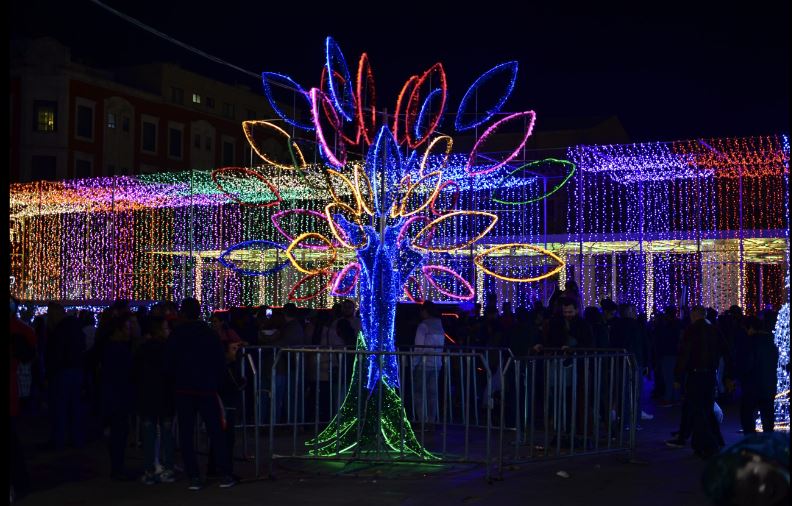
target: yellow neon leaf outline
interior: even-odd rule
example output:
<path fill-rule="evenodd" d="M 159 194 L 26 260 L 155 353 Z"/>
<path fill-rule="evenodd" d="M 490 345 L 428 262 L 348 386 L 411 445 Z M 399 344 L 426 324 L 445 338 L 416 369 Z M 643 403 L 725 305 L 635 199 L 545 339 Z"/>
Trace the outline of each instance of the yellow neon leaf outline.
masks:
<path fill-rule="evenodd" d="M 327 270 L 335 262 L 337 255 L 337 250 L 330 239 L 329 239 L 322 234 L 314 232 L 307 232 L 295 237 L 295 238 L 286 249 L 285 253 L 288 259 L 295 268 L 299 271 L 306 274 L 317 274 Z M 319 251 L 332 251 L 332 258 L 323 267 L 313 270 L 303 268 L 299 263 L 293 253 L 293 251 L 299 243 L 308 238 L 317 238 L 324 242 L 328 245 L 328 249 Z"/>
<path fill-rule="evenodd" d="M 439 191 L 440 186 L 442 182 L 442 171 L 436 171 L 420 177 L 416 183 L 410 186 L 402 201 L 399 214 L 403 217 L 409 217 L 422 211 L 428 207 L 434 199 Z M 406 213 L 405 212 L 409 203 L 409 199 L 415 189 L 425 180 L 435 176 L 437 176 L 437 183 L 426 201 L 416 209 L 410 212 Z"/>
<path fill-rule="evenodd" d="M 510 243 L 495 246 L 480 253 L 474 257 L 474 264 L 483 272 L 504 281 L 521 282 L 533 282 L 548 278 L 560 272 L 566 265 L 563 259 L 554 253 L 538 246 L 522 243 Z M 558 266 L 552 270 L 537 277 L 521 278 L 515 278 L 499 274 L 490 270 L 483 265 L 483 258 L 498 250 L 512 248 L 521 247 L 530 249 L 549 257 L 558 262 Z"/>
<path fill-rule="evenodd" d="M 359 211 L 355 211 L 353 208 L 342 202 L 333 202 L 325 206 L 325 215 L 330 225 L 331 231 L 335 239 L 345 248 L 357 249 L 365 247 L 368 240 L 362 225 L 357 220 L 361 214 Z M 354 222 L 361 229 L 363 238 L 363 242 L 357 245 L 349 244 L 341 235 L 336 227 L 331 211 L 332 207 L 339 207 L 351 213 L 356 218 Z"/>
<path fill-rule="evenodd" d="M 449 159 L 453 146 L 453 138 L 447 135 L 440 135 L 432 140 L 427 147 L 419 165 L 419 176 L 423 176 L 423 172 L 427 161 L 432 149 L 436 143 L 442 140 L 447 140 L 445 154 L 445 158 L 439 170 L 445 169 Z"/>
<path fill-rule="evenodd" d="M 370 181 L 362 165 L 356 165 L 354 170 L 355 184 L 360 205 L 362 211 L 370 216 L 374 216 L 374 203 L 373 199 L 375 198 L 374 191 Z M 363 193 L 361 190 L 361 180 L 365 182 L 370 197 L 368 202 L 363 197 Z"/>
<path fill-rule="evenodd" d="M 498 221 L 498 216 L 492 213 L 481 211 L 455 211 L 443 215 L 430 222 L 416 234 L 412 241 L 412 247 L 420 251 L 443 252 L 448 252 L 464 248 L 480 240 L 489 233 Z M 487 216 L 493 220 L 480 234 L 460 245 L 454 245 L 453 247 L 437 248 L 425 247 L 419 246 L 419 237 L 440 222 L 458 215 L 483 216 Z"/>
<path fill-rule="evenodd" d="M 302 152 L 297 144 L 290 139 L 292 139 L 288 132 L 271 122 L 260 120 L 248 120 L 243 122 L 243 131 L 252 150 L 261 158 L 266 162 L 278 168 L 289 170 L 295 170 L 294 165 L 286 165 L 276 162 L 260 151 L 252 140 L 252 125 L 267 126 L 280 133 L 284 136 L 291 147 L 295 156 L 295 161 L 299 162 L 298 168 L 303 168 L 307 165 Z"/>
<path fill-rule="evenodd" d="M 348 207 L 351 207 L 341 200 L 340 196 L 336 194 L 332 181 L 329 179 L 332 177 L 336 177 L 342 180 L 347 186 L 350 189 L 355 202 L 355 207 L 353 210 L 355 215 L 360 215 L 362 204 L 361 206 L 362 199 L 357 186 L 348 178 L 339 172 L 328 168 L 325 173 L 326 174 L 329 191 L 335 203 L 342 204 Z"/>

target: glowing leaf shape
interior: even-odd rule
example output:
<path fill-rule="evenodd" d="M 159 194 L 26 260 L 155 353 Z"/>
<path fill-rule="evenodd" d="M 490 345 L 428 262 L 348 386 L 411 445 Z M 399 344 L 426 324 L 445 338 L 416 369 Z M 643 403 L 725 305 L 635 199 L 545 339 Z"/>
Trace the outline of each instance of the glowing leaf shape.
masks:
<path fill-rule="evenodd" d="M 404 196 L 400 214 L 405 217 L 418 213 L 427 208 L 437 195 L 442 179 L 442 173 L 438 171 L 424 176 L 411 186 Z"/>
<path fill-rule="evenodd" d="M 486 130 L 476 142 L 472 150 L 465 168 L 470 175 L 479 175 L 489 173 L 494 171 L 505 165 L 518 156 L 531 134 L 535 121 L 536 116 L 534 111 L 526 111 L 510 115 L 496 122 Z M 523 138 L 516 148 L 507 156 L 500 161 L 488 165 L 481 169 L 475 171 L 471 170 L 475 164 L 476 155 L 488 138 L 505 125 L 514 124 L 518 124 L 523 125 L 527 118 L 528 123 L 525 127 Z"/>
<path fill-rule="evenodd" d="M 331 228 L 334 238 L 344 247 L 356 249 L 364 247 L 367 242 L 367 237 L 363 228 L 359 221 L 360 213 L 344 203 L 333 202 L 325 207 L 325 214 Z"/>
<path fill-rule="evenodd" d="M 517 282 L 533 282 L 551 277 L 558 273 L 564 268 L 565 264 L 561 258 L 552 252 L 540 247 L 528 244 L 514 243 L 498 245 L 483 251 L 474 258 L 474 264 L 482 271 L 503 280 Z M 528 272 L 520 276 L 515 276 L 510 273 L 496 272 L 494 267 L 490 267 L 486 265 L 487 260 L 497 257 L 500 253 L 518 258 L 522 257 L 528 259 L 524 263 L 529 265 L 518 267 Z M 547 258 L 553 261 L 549 266 L 546 262 Z M 536 258 L 541 262 L 532 262 Z M 513 266 L 516 262 L 512 261 L 509 263 Z"/>
<path fill-rule="evenodd" d="M 493 201 L 504 204 L 517 205 L 529 204 L 546 198 L 553 194 L 563 187 L 575 173 L 577 167 L 570 161 L 549 158 L 528 163 L 507 174 L 503 179 L 504 184 L 495 188 Z M 544 178 L 547 174 L 548 168 L 555 175 L 561 175 L 561 181 L 549 188 L 544 187 Z M 515 179 L 521 177 L 533 177 L 532 181 L 516 185 L 505 184 L 510 179 Z"/>
<path fill-rule="evenodd" d="M 337 251 L 330 240 L 319 233 L 309 232 L 296 237 L 286 249 L 286 255 L 288 259 L 298 271 L 308 274 L 315 274 L 324 271 L 333 265 L 337 255 Z M 315 253 L 301 252 L 300 259 L 295 256 L 294 249 L 298 247 L 301 242 L 309 240 L 320 241 L 325 242 L 326 248 L 319 250 Z M 310 264 L 316 264 L 313 268 Z"/>
<path fill-rule="evenodd" d="M 245 275 L 266 276 L 277 272 L 288 266 L 289 262 L 288 259 L 265 270 L 242 267 L 238 264 L 243 263 L 247 266 L 262 266 L 266 261 L 266 252 L 269 250 L 285 250 L 285 246 L 270 241 L 262 240 L 252 240 L 239 243 L 232 246 L 223 252 L 218 259 L 219 263 L 225 267 Z"/>
<path fill-rule="evenodd" d="M 417 215 L 411 217 L 405 221 L 397 237 L 397 243 L 400 244 L 405 238 L 410 240 L 411 244 L 415 242 L 415 238 L 431 221 L 425 216 Z M 423 236 L 422 240 L 425 242 L 431 239 L 434 232 L 433 230 Z"/>
<path fill-rule="evenodd" d="M 460 275 L 451 269 L 440 265 L 426 265 L 421 268 L 421 270 L 431 285 L 442 294 L 450 298 L 461 300 L 471 300 L 475 295 L 473 287 Z M 452 289 L 462 287 L 464 292 L 458 293 Z"/>
<path fill-rule="evenodd" d="M 220 191 L 224 193 L 241 205 L 253 207 L 266 207 L 277 206 L 282 200 L 277 188 L 265 176 L 254 170 L 240 167 L 225 167 L 212 171 L 212 179 Z"/>
<path fill-rule="evenodd" d="M 349 122 L 344 120 L 343 116 L 340 116 L 330 100 L 322 102 L 322 107 L 326 117 L 330 118 L 334 115 L 340 119 L 337 127 L 336 132 L 347 145 L 354 146 L 359 144 L 361 136 L 361 129 L 357 119 L 353 122 Z M 322 68 L 320 89 L 325 95 L 329 97 L 330 93 L 327 75 L 327 67 Z M 333 78 L 341 90 L 346 84 L 346 80 L 338 72 L 334 72 Z M 346 128 L 351 124 L 351 129 Z"/>
<path fill-rule="evenodd" d="M 326 216 L 323 212 L 305 209 L 290 209 L 274 213 L 271 218 L 274 227 L 287 239 L 288 243 L 292 243 L 295 237 L 300 234 L 289 232 L 292 230 L 309 230 L 320 234 L 327 237 L 332 235 L 332 231 Z M 329 248 L 323 240 L 313 240 L 307 239 L 300 242 L 298 246 L 302 248 L 322 250 Z M 332 246 L 341 247 L 341 243 L 335 242 Z"/>
<path fill-rule="evenodd" d="M 308 275 L 299 280 L 290 290 L 287 297 L 289 301 L 300 302 L 304 302 L 315 298 L 327 291 L 330 287 L 333 277 L 329 272 L 324 271 L 314 274 Z"/>
<path fill-rule="evenodd" d="M 431 125 L 430 123 L 432 119 L 432 110 L 434 106 L 442 108 L 444 104 L 436 104 L 436 102 L 441 102 L 443 95 L 443 90 L 439 88 L 435 88 L 427 96 L 422 105 L 414 126 L 414 131 L 415 141 L 424 139 Z"/>
<path fill-rule="evenodd" d="M 460 187 L 454 180 L 448 180 L 443 183 L 438 190 L 435 196 L 430 203 L 430 209 L 433 215 L 440 216 L 448 212 L 450 212 L 457 206 L 460 196 Z M 447 190 L 447 188 L 453 188 L 453 190 Z"/>
<path fill-rule="evenodd" d="M 343 79 L 343 85 L 333 78 L 329 79 L 330 98 L 337 111 L 343 116 L 346 121 L 355 121 L 356 119 L 353 87 L 349 70 L 342 52 L 339 46 L 331 37 L 327 37 L 326 42 L 326 67 L 328 76 L 334 76 L 337 72 Z"/>
<path fill-rule="evenodd" d="M 354 169 L 355 185 L 359 199 L 360 204 L 362 211 L 369 215 L 374 215 L 376 207 L 375 202 L 376 197 L 370 181 L 365 171 L 365 168 L 360 164 L 356 164 Z"/>
<path fill-rule="evenodd" d="M 436 63 L 425 72 L 418 80 L 412 90 L 407 104 L 406 123 L 406 134 L 408 145 L 411 149 L 415 149 L 425 142 L 432 134 L 436 129 L 441 121 L 445 106 L 447 95 L 447 88 L 445 71 L 441 63 Z M 420 92 L 423 85 L 432 83 L 433 89 L 439 85 L 440 93 L 439 100 L 440 104 L 437 112 L 433 113 L 428 121 L 428 126 L 420 139 L 413 137 L 416 122 L 419 115 L 419 104 L 422 105 L 426 102 L 420 100 Z"/>
<path fill-rule="evenodd" d="M 341 122 L 333 106 L 328 108 L 322 107 L 320 112 L 319 102 L 324 103 L 329 101 L 326 95 L 316 88 L 312 88 L 310 94 L 312 105 L 312 115 L 317 134 L 317 139 L 323 155 L 330 164 L 336 167 L 343 167 L 346 162 L 346 147 L 340 135 L 335 134 L 341 130 Z"/>
<path fill-rule="evenodd" d="M 352 262 L 344 267 L 334 278 L 334 280 L 332 284 L 331 295 L 336 296 L 346 296 L 351 294 L 354 290 L 358 280 L 361 269 L 361 265 L 357 262 Z"/>
<path fill-rule="evenodd" d="M 422 287 L 417 279 L 413 276 L 409 276 L 404 286 L 404 292 L 407 298 L 413 303 L 422 304 L 425 300 Z"/>
<path fill-rule="evenodd" d="M 374 140 L 376 132 L 376 102 L 375 85 L 373 73 L 367 53 L 363 53 L 359 61 L 356 86 L 357 118 L 359 129 L 366 144 L 370 145 Z"/>
<path fill-rule="evenodd" d="M 407 103 L 412 92 L 420 77 L 415 74 L 407 80 L 403 86 L 398 96 L 395 109 L 392 129 L 392 133 L 398 144 L 402 144 L 406 141 L 407 107 Z"/>
<path fill-rule="evenodd" d="M 286 122 L 298 128 L 306 130 L 314 130 L 314 125 L 309 122 L 301 122 L 290 117 L 281 107 L 281 103 L 292 103 L 294 97 L 301 101 L 305 100 L 306 109 L 311 109 L 311 102 L 308 93 L 298 84 L 288 76 L 271 72 L 262 72 L 262 81 L 265 95 L 275 113 Z M 274 98 L 273 89 L 277 88 L 289 90 L 289 95 L 288 100 L 278 101 Z"/>
<path fill-rule="evenodd" d="M 334 201 L 338 203 L 346 205 L 353 209 L 355 214 L 360 214 L 361 210 L 361 198 L 358 191 L 358 186 L 354 183 L 346 176 L 340 172 L 328 168 L 325 172 L 329 191 Z"/>
<path fill-rule="evenodd" d="M 498 216 L 491 213 L 479 211 L 456 211 L 444 215 L 432 221 L 417 234 L 413 240 L 413 245 L 416 249 L 439 252 L 446 252 L 466 247 L 485 237 L 497 222 Z"/>
<path fill-rule="evenodd" d="M 518 64 L 516 60 L 497 65 L 480 76 L 471 86 L 462 98 L 455 120 L 455 129 L 462 132 L 484 124 L 500 111 L 513 90 L 517 78 Z M 468 110 L 469 107 L 481 108 L 478 104 L 492 96 L 497 97 L 492 105 L 483 107 L 484 111 L 482 116 L 477 110 Z M 473 100 L 473 105 L 469 104 Z"/>
<path fill-rule="evenodd" d="M 447 165 L 453 146 L 453 140 L 450 136 L 442 135 L 435 138 L 430 142 L 421 159 L 419 169 L 419 175 L 422 176 L 426 168 L 427 163 L 434 149 L 442 150 L 439 167 L 432 167 L 437 170 L 443 170 Z"/>
<path fill-rule="evenodd" d="M 365 166 L 375 197 L 375 205 L 377 214 L 389 211 L 398 200 L 398 184 L 402 176 L 402 161 L 398 146 L 391 132 L 387 127 L 382 126 L 374 143 L 368 153 Z"/>
<path fill-rule="evenodd" d="M 243 121 L 243 128 L 246 138 L 254 152 L 266 162 L 279 168 L 286 169 L 303 168 L 306 164 L 302 151 L 297 144 L 291 140 L 291 136 L 286 131 L 274 124 L 267 121 Z"/>

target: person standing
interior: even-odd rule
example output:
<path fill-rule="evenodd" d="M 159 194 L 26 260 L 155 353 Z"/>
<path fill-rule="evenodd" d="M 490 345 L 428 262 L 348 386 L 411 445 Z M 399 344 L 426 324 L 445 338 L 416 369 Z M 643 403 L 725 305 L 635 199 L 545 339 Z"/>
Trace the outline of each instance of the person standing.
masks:
<path fill-rule="evenodd" d="M 413 375 L 415 388 L 414 397 L 418 419 L 429 424 L 437 423 L 439 414 L 438 397 L 438 390 L 439 374 L 442 364 L 442 357 L 429 355 L 413 356 Z M 445 334 L 442 323 L 435 305 L 431 301 L 427 301 L 422 304 L 420 313 L 422 320 L 416 330 L 414 351 L 418 353 L 435 353 L 443 351 Z"/>
<path fill-rule="evenodd" d="M 37 340 L 35 331 L 17 316 L 18 302 L 11 297 L 10 302 L 10 366 L 9 370 L 10 430 L 10 440 L 8 460 L 8 469 L 12 494 L 17 500 L 30 492 L 30 480 L 24 455 L 17 431 L 17 419 L 20 411 L 19 398 L 19 390 L 17 380 L 17 369 L 20 363 L 31 363 L 36 358 L 36 348 Z"/>
<path fill-rule="evenodd" d="M 663 402 L 659 405 L 663 407 L 670 407 L 679 401 L 679 391 L 674 388 L 674 368 L 679 350 L 681 333 L 679 322 L 676 318 L 676 307 L 670 306 L 665 308 L 662 314 L 658 319 L 654 328 L 655 344 L 656 352 L 660 362 L 661 377 L 664 384 L 663 393 Z"/>
<path fill-rule="evenodd" d="M 223 435 L 228 449 L 226 466 L 233 471 L 233 454 L 235 446 L 235 434 L 237 419 L 237 414 L 240 406 L 241 396 L 246 384 L 241 374 L 241 350 L 246 345 L 235 333 L 232 338 L 223 342 L 225 352 L 226 372 L 221 379 L 218 392 L 223 405 L 225 421 L 223 425 Z M 207 475 L 215 475 L 218 468 L 214 442 L 210 442 L 210 449 L 207 470 Z"/>
<path fill-rule="evenodd" d="M 173 329 L 165 349 L 165 367 L 174 386 L 174 398 L 179 427 L 179 439 L 185 471 L 189 478 L 189 489 L 197 491 L 204 487 L 195 453 L 194 440 L 196 415 L 200 413 L 210 439 L 214 444 L 217 466 L 222 474 L 220 488 L 233 487 L 236 483 L 228 464 L 228 450 L 222 428 L 223 418 L 223 409 L 218 393 L 218 388 L 226 371 L 225 354 L 218 335 L 209 325 L 200 319 L 201 311 L 199 300 L 187 297 L 183 301 L 179 310 L 183 321 Z"/>
<path fill-rule="evenodd" d="M 679 388 L 679 383 L 686 377 L 686 410 L 683 406 L 683 416 L 689 416 L 691 435 L 691 446 L 698 457 L 708 458 L 717 453 L 719 446 L 723 446 L 723 438 L 713 410 L 717 385 L 716 373 L 720 359 L 725 356 L 727 363 L 727 378 L 731 373 L 728 345 L 722 335 L 715 326 L 707 322 L 705 309 L 701 306 L 694 306 L 690 311 L 691 324 L 686 328 L 682 338 L 680 353 L 675 368 L 675 388 Z"/>
<path fill-rule="evenodd" d="M 748 317 L 743 320 L 748 339 L 747 356 L 744 361 L 745 366 L 739 377 L 742 387 L 742 396 L 740 410 L 740 415 L 743 433 L 747 435 L 756 433 L 756 414 L 760 413 L 762 432 L 767 433 L 773 432 L 775 417 L 774 406 L 777 384 L 777 370 L 779 355 L 778 349 L 775 344 L 773 334 L 767 330 L 763 322 L 755 317 Z"/>
<path fill-rule="evenodd" d="M 168 483 L 175 481 L 174 466 L 174 447 L 173 424 L 174 414 L 173 387 L 165 371 L 165 349 L 170 330 L 167 320 L 161 316 L 149 316 L 143 330 L 145 340 L 136 353 L 135 362 L 135 381 L 137 388 L 137 405 L 143 429 L 144 469 L 143 483 L 149 485 L 159 482 Z M 155 460 L 157 436 L 159 432 L 160 450 L 159 455 L 163 470 L 158 476 L 156 473 Z"/>

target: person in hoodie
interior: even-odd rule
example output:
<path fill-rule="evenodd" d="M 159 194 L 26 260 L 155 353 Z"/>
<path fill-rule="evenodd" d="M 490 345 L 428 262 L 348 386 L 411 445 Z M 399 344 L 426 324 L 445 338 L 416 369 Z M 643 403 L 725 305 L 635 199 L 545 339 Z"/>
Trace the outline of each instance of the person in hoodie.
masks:
<path fill-rule="evenodd" d="M 747 356 L 742 360 L 743 366 L 739 377 L 742 387 L 742 396 L 740 410 L 741 424 L 745 435 L 756 433 L 756 415 L 760 413 L 762 429 L 764 433 L 774 432 L 774 402 L 777 386 L 777 371 L 779 352 L 775 344 L 773 334 L 766 329 L 765 323 L 755 317 L 748 317 L 743 320 L 744 327 L 748 337 Z"/>
<path fill-rule="evenodd" d="M 165 349 L 170 330 L 168 321 L 162 316 L 149 316 L 143 330 L 144 339 L 135 356 L 135 381 L 137 389 L 137 406 L 143 430 L 144 469 L 143 483 L 149 485 L 159 482 L 168 483 L 175 481 L 174 468 L 174 438 L 172 429 L 174 414 L 173 390 L 170 379 L 166 376 L 164 359 Z M 162 473 L 156 475 L 155 458 L 157 437 L 158 431 L 160 435 L 160 459 L 163 469 Z"/>
<path fill-rule="evenodd" d="M 442 364 L 442 357 L 438 356 L 413 356 L 414 396 L 417 416 L 425 422 L 431 424 L 436 423 L 438 419 L 438 386 L 439 374 Z M 445 333 L 435 305 L 430 301 L 425 301 L 421 308 L 421 315 L 422 321 L 417 327 L 415 339 L 415 351 L 427 353 L 442 352 L 445 338 Z"/>
<path fill-rule="evenodd" d="M 185 471 L 189 478 L 189 489 L 196 491 L 205 486 L 200 474 L 194 443 L 196 414 L 200 413 L 210 439 L 213 443 L 218 467 L 222 476 L 219 487 L 224 488 L 233 487 L 236 483 L 229 465 L 228 449 L 221 425 L 224 413 L 218 390 L 226 370 L 225 354 L 218 334 L 205 322 L 200 319 L 201 309 L 199 300 L 188 297 L 183 300 L 180 309 L 181 323 L 174 327 L 165 349 L 165 370 L 169 373 L 174 389 L 174 398 L 179 428 L 179 439 Z"/>

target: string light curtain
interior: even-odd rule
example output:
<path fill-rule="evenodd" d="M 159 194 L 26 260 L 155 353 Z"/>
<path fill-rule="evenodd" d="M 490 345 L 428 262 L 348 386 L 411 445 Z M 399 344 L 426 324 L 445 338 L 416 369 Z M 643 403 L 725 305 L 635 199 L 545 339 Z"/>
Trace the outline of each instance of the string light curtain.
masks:
<path fill-rule="evenodd" d="M 586 305 L 596 305 L 604 296 L 634 304 L 649 315 L 665 306 L 702 304 L 720 311 L 735 303 L 752 313 L 769 306 L 778 309 L 783 302 L 783 277 L 788 265 L 783 252 L 788 249 L 788 223 L 784 206 L 789 170 L 789 144 L 787 135 L 714 139 L 626 145 L 576 146 L 568 150 L 568 159 L 579 167 L 572 179 L 568 204 L 568 241 L 565 247 L 569 269 L 574 271 Z"/>

